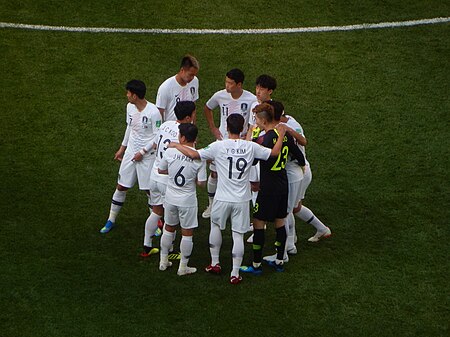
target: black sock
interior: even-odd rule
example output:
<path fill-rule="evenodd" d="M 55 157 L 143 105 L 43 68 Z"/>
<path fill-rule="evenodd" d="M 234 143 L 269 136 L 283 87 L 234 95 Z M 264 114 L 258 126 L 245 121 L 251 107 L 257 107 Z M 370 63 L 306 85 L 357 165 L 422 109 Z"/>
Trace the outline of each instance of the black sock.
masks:
<path fill-rule="evenodd" d="M 253 253 L 254 255 L 253 262 L 257 263 L 261 263 L 262 259 L 262 250 L 264 245 L 265 237 L 265 230 L 263 229 L 254 229 L 253 248 Z"/>
<path fill-rule="evenodd" d="M 284 251 L 285 249 L 287 236 L 285 227 L 284 224 L 281 228 L 276 228 L 276 240 L 275 244 L 277 252 L 277 259 L 279 260 L 283 260 L 284 258 Z"/>

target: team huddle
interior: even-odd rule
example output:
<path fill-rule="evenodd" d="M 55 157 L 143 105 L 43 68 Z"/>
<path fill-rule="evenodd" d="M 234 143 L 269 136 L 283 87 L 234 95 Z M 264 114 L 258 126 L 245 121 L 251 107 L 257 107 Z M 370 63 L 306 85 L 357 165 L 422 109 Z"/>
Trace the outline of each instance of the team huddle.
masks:
<path fill-rule="evenodd" d="M 276 87 L 276 80 L 268 75 L 260 75 L 256 81 L 256 95 L 243 89 L 244 73 L 236 68 L 227 72 L 225 79 L 225 89 L 216 92 L 206 103 L 204 110 L 207 123 L 216 141 L 201 149 L 196 149 L 195 144 L 198 133 L 195 101 L 199 99 L 198 62 L 191 54 L 182 58 L 179 72 L 162 83 L 158 91 L 155 105 L 145 99 L 146 87 L 141 80 L 133 80 L 127 83 L 126 131 L 121 145 L 114 158 L 121 161 L 117 186 L 112 198 L 108 220 L 100 232 L 106 234 L 115 226 L 117 216 L 126 199 L 126 192 L 138 182 L 139 189 L 145 191 L 151 211 L 145 223 L 143 257 L 160 253 L 159 270 L 164 271 L 173 265 L 168 256 L 173 249 L 177 227 L 181 227 L 180 260 L 177 274 L 181 276 L 195 273 L 197 269 L 188 265 L 193 248 L 193 234 L 198 225 L 198 210 L 196 186 L 207 186 L 209 204 L 202 214 L 202 218 L 210 218 L 211 225 L 209 239 L 211 262 L 204 270 L 209 273 L 221 274 L 220 255 L 222 240 L 222 231 L 230 221 L 233 244 L 230 283 L 237 284 L 243 280 L 239 272 L 257 275 L 262 273 L 262 261 L 277 271 L 284 271 L 284 264 L 289 261 L 289 255 L 297 254 L 295 224 L 295 216 L 315 227 L 317 232 L 307 240 L 313 243 L 330 236 L 332 232 L 302 202 L 312 178 L 310 166 L 305 153 L 306 140 L 301 125 L 291 116 L 285 115 L 283 103 L 272 100 L 271 96 Z M 262 257 L 265 240 L 265 229 L 268 223 L 274 224 L 276 235 L 276 254 Z M 253 234 L 246 241 L 253 244 L 253 259 L 251 265 L 242 266 L 244 252 L 244 235 L 252 230 Z M 163 222 L 160 249 L 154 246 L 153 239 L 158 233 Z M 220 112 L 220 125 L 216 127 L 214 120 L 214 109 Z M 210 172 L 207 176 L 207 164 Z"/>

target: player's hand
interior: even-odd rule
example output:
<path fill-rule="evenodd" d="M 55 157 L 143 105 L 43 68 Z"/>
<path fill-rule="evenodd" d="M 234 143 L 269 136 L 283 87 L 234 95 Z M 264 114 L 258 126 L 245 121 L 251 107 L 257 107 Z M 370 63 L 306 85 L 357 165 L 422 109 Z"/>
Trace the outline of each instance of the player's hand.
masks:
<path fill-rule="evenodd" d="M 141 161 L 143 159 L 143 155 L 139 152 L 137 152 L 134 156 L 132 160 L 133 161 Z"/>
<path fill-rule="evenodd" d="M 223 136 L 218 128 L 215 128 L 211 130 L 212 133 L 214 137 L 218 140 L 222 140 L 223 138 Z"/>
<path fill-rule="evenodd" d="M 122 161 L 124 152 L 122 149 L 120 149 L 115 153 L 114 160 L 121 161 Z"/>
<path fill-rule="evenodd" d="M 277 130 L 280 136 L 284 137 L 285 134 L 287 130 L 286 131 L 287 126 L 281 123 L 276 126 L 276 130 Z"/>

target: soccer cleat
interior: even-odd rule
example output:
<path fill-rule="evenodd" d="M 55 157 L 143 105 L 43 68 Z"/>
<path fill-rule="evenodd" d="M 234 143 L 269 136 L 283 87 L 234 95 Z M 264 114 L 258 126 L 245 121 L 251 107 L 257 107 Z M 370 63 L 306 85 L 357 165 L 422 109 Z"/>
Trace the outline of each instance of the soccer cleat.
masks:
<path fill-rule="evenodd" d="M 170 267 L 172 266 L 172 262 L 168 261 L 166 262 L 160 262 L 159 266 L 159 270 L 161 271 L 165 271 L 166 270 Z"/>
<path fill-rule="evenodd" d="M 195 273 L 198 270 L 194 267 L 186 267 L 184 268 L 179 268 L 177 272 L 177 275 L 181 276 L 188 275 Z"/>
<path fill-rule="evenodd" d="M 316 234 L 308 239 L 309 242 L 317 242 L 323 239 L 330 237 L 332 233 L 331 232 L 331 231 L 327 226 L 326 229 L 324 232 L 321 232 L 317 231 Z"/>
<path fill-rule="evenodd" d="M 267 261 L 267 264 L 272 267 L 278 272 L 284 272 L 284 268 L 283 263 L 277 264 L 276 261 Z"/>
<path fill-rule="evenodd" d="M 253 233 L 247 240 L 246 242 L 250 244 L 254 243 L 253 242 L 253 239 L 254 235 Z"/>
<path fill-rule="evenodd" d="M 264 256 L 263 259 L 263 260 L 267 262 L 274 261 L 276 260 L 277 254 L 273 254 L 275 255 Z M 285 263 L 289 262 L 289 257 L 287 256 L 283 259 L 284 263 Z"/>
<path fill-rule="evenodd" d="M 105 234 L 109 232 L 115 225 L 115 223 L 109 220 L 108 220 L 104 226 L 100 231 L 100 233 Z"/>
<path fill-rule="evenodd" d="M 209 206 L 203 211 L 202 216 L 202 217 L 206 219 L 209 218 L 210 218 L 211 214 L 211 205 L 207 205 Z"/>
<path fill-rule="evenodd" d="M 241 266 L 240 269 L 240 271 L 246 273 L 250 273 L 256 276 L 261 275 L 263 271 L 261 266 L 257 268 L 256 268 L 253 266 Z"/>
<path fill-rule="evenodd" d="M 221 268 L 220 264 L 217 264 L 213 266 L 212 263 L 205 268 L 206 273 L 219 274 L 221 273 Z"/>
<path fill-rule="evenodd" d="M 159 253 L 159 249 L 155 247 L 150 247 L 144 246 L 144 251 L 140 253 L 140 256 L 145 258 Z"/>
<path fill-rule="evenodd" d="M 239 284 L 242 280 L 242 276 L 238 275 L 239 276 L 231 276 L 230 281 L 231 284 Z"/>

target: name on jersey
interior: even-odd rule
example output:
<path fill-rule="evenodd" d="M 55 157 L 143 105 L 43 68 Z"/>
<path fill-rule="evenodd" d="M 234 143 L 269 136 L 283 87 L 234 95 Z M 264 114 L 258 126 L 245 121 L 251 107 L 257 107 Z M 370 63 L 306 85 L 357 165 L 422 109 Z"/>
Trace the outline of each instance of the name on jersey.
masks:
<path fill-rule="evenodd" d="M 283 142 L 287 142 L 288 141 L 287 136 L 284 136 Z M 273 138 L 273 144 L 276 144 L 277 140 L 277 138 Z"/>
<path fill-rule="evenodd" d="M 194 162 L 192 161 L 194 160 L 182 154 L 174 154 L 173 159 L 178 160 L 190 162 Z"/>
<path fill-rule="evenodd" d="M 176 130 L 171 129 L 169 126 L 166 126 L 161 130 L 168 134 L 172 137 L 174 138 L 178 138 L 178 131 Z"/>
<path fill-rule="evenodd" d="M 227 155 L 228 154 L 246 154 L 246 149 L 242 149 L 238 148 L 239 149 L 230 148 L 226 148 Z"/>

